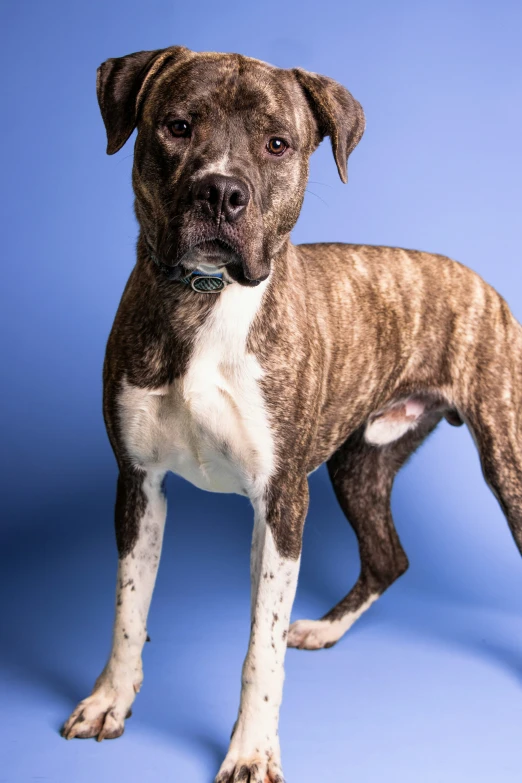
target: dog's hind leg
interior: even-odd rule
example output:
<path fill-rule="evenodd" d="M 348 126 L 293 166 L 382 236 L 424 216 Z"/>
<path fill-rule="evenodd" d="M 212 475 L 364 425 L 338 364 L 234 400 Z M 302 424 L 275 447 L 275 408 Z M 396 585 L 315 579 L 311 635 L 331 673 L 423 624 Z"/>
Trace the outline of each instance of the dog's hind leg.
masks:
<path fill-rule="evenodd" d="M 355 432 L 328 461 L 327 466 L 338 501 L 357 536 L 361 563 L 360 575 L 352 590 L 320 620 L 300 620 L 292 624 L 289 630 L 288 645 L 302 649 L 318 649 L 334 645 L 364 612 L 408 568 L 408 559 L 402 547 L 393 522 L 390 504 L 392 486 L 396 473 L 414 451 L 439 422 L 442 415 L 439 411 L 420 420 L 416 428 L 408 432 L 396 441 L 384 446 L 373 446 L 364 439 L 364 427 Z"/>
<path fill-rule="evenodd" d="M 508 404 L 503 400 L 493 398 L 494 402 L 489 405 L 465 414 L 466 420 L 478 448 L 484 478 L 497 499 L 506 518 L 517 547 L 522 555 L 522 411 L 517 411 L 515 406 Z"/>
<path fill-rule="evenodd" d="M 66 739 L 95 737 L 99 740 L 118 737 L 124 732 L 124 720 L 129 717 L 131 705 L 142 683 L 142 649 L 147 637 L 147 617 L 160 558 L 166 512 L 166 503 L 162 486 L 163 473 L 149 472 L 128 467 L 119 475 L 115 513 L 116 535 L 119 554 L 116 599 L 116 614 L 113 632 L 112 650 L 108 662 L 96 682 L 92 694 L 77 705 L 61 731 Z"/>
<path fill-rule="evenodd" d="M 504 300 L 495 296 L 488 301 L 488 319 L 482 319 L 474 348 L 478 360 L 472 376 L 464 376 L 464 381 L 457 390 L 459 411 L 470 430 L 478 449 L 484 478 L 497 499 L 507 519 L 511 532 L 519 550 L 522 555 L 522 327 L 514 318 Z"/>

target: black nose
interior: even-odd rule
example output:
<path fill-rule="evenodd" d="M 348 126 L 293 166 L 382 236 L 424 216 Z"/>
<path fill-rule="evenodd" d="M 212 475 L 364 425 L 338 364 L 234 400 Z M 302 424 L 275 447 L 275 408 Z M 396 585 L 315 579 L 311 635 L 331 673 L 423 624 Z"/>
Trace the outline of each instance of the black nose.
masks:
<path fill-rule="evenodd" d="M 222 217 L 228 222 L 232 223 L 238 220 L 245 210 L 250 198 L 248 187 L 241 179 L 215 174 L 209 174 L 195 184 L 194 199 L 209 215 L 218 220 Z"/>

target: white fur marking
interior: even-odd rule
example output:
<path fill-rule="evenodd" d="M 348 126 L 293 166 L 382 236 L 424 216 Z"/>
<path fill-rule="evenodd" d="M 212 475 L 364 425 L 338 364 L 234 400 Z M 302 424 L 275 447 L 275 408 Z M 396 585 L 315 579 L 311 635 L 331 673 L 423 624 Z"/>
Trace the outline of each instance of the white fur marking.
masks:
<path fill-rule="evenodd" d="M 372 594 L 356 611 L 348 613 L 339 620 L 331 622 L 327 620 L 300 620 L 293 623 L 290 627 L 288 635 L 288 646 L 304 649 L 320 649 L 328 645 L 332 645 L 340 639 L 359 618 L 378 598 L 380 594 Z"/>
<path fill-rule="evenodd" d="M 210 162 L 205 166 L 198 170 L 198 179 L 211 174 L 218 174 L 225 175 L 229 174 L 229 165 L 230 161 L 229 156 L 229 149 L 218 160 Z"/>
<path fill-rule="evenodd" d="M 171 470 L 202 489 L 220 492 L 229 492 L 258 497 L 273 471 L 274 453 L 272 434 L 258 381 L 263 375 L 256 357 L 246 351 L 247 337 L 269 280 L 253 288 L 232 284 L 222 291 L 213 309 L 198 331 L 186 374 L 171 385 L 160 389 L 140 389 L 124 381 L 119 401 L 122 426 L 129 455 L 140 465 Z"/>
<path fill-rule="evenodd" d="M 291 610 L 296 590 L 299 562 L 281 557 L 278 553 L 271 530 L 266 524 L 262 514 L 256 514 L 252 548 L 252 624 L 249 648 L 243 667 L 241 701 L 237 723 L 228 752 L 217 779 L 228 770 L 239 769 L 244 765 L 259 764 L 259 780 L 265 780 L 265 775 L 270 774 L 273 780 L 278 774 L 281 778 L 279 740 L 277 730 L 284 676 L 284 660 L 287 644 L 286 638 Z"/>
<path fill-rule="evenodd" d="M 143 680 L 141 654 L 146 638 L 146 624 L 160 557 L 166 513 L 166 502 L 161 490 L 162 475 L 150 474 L 145 476 L 142 487 L 147 499 L 145 512 L 139 523 L 138 539 L 131 553 L 118 562 L 116 614 L 113 632 L 112 650 L 108 662 L 96 682 L 92 694 L 78 705 L 64 726 L 64 735 L 70 738 L 99 726 L 96 732 L 99 738 L 123 731 L 124 721 Z"/>

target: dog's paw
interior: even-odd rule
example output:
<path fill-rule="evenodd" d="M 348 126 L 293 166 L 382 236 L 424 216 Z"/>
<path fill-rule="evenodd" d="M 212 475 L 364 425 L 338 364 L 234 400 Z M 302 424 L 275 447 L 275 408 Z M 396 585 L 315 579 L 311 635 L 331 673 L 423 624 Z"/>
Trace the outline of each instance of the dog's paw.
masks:
<path fill-rule="evenodd" d="M 65 739 L 80 738 L 91 738 L 96 737 L 98 741 L 117 738 L 123 734 L 125 719 L 132 715 L 130 707 L 134 696 L 124 696 L 113 690 L 97 690 L 90 696 L 80 702 L 62 728 L 61 733 Z"/>
<path fill-rule="evenodd" d="M 331 647 L 337 642 L 340 637 L 338 630 L 333 623 L 326 621 L 299 620 L 291 624 L 287 637 L 287 646 L 300 649 L 315 650 Z"/>
<path fill-rule="evenodd" d="M 256 755 L 254 758 L 246 759 L 241 758 L 234 761 L 227 757 L 213 783 L 284 783 L 284 778 L 280 765 L 276 762 L 265 758 L 264 760 Z"/>

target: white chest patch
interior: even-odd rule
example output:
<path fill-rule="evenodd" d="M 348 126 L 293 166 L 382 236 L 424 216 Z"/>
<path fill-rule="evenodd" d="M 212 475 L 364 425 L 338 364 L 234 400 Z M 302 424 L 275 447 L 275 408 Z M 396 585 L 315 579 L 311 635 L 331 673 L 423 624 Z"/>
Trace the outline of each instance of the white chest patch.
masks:
<path fill-rule="evenodd" d="M 232 492 L 252 497 L 259 494 L 273 470 L 273 440 L 259 384 L 262 370 L 255 356 L 246 352 L 246 343 L 250 327 L 257 312 L 268 281 L 250 289 L 234 283 L 222 291 L 212 311 L 197 333 L 191 358 L 185 375 L 170 385 L 154 389 L 145 389 L 131 385 L 124 379 L 119 401 L 122 430 L 129 457 L 144 468 L 171 470 L 202 489 L 218 492 Z"/>

